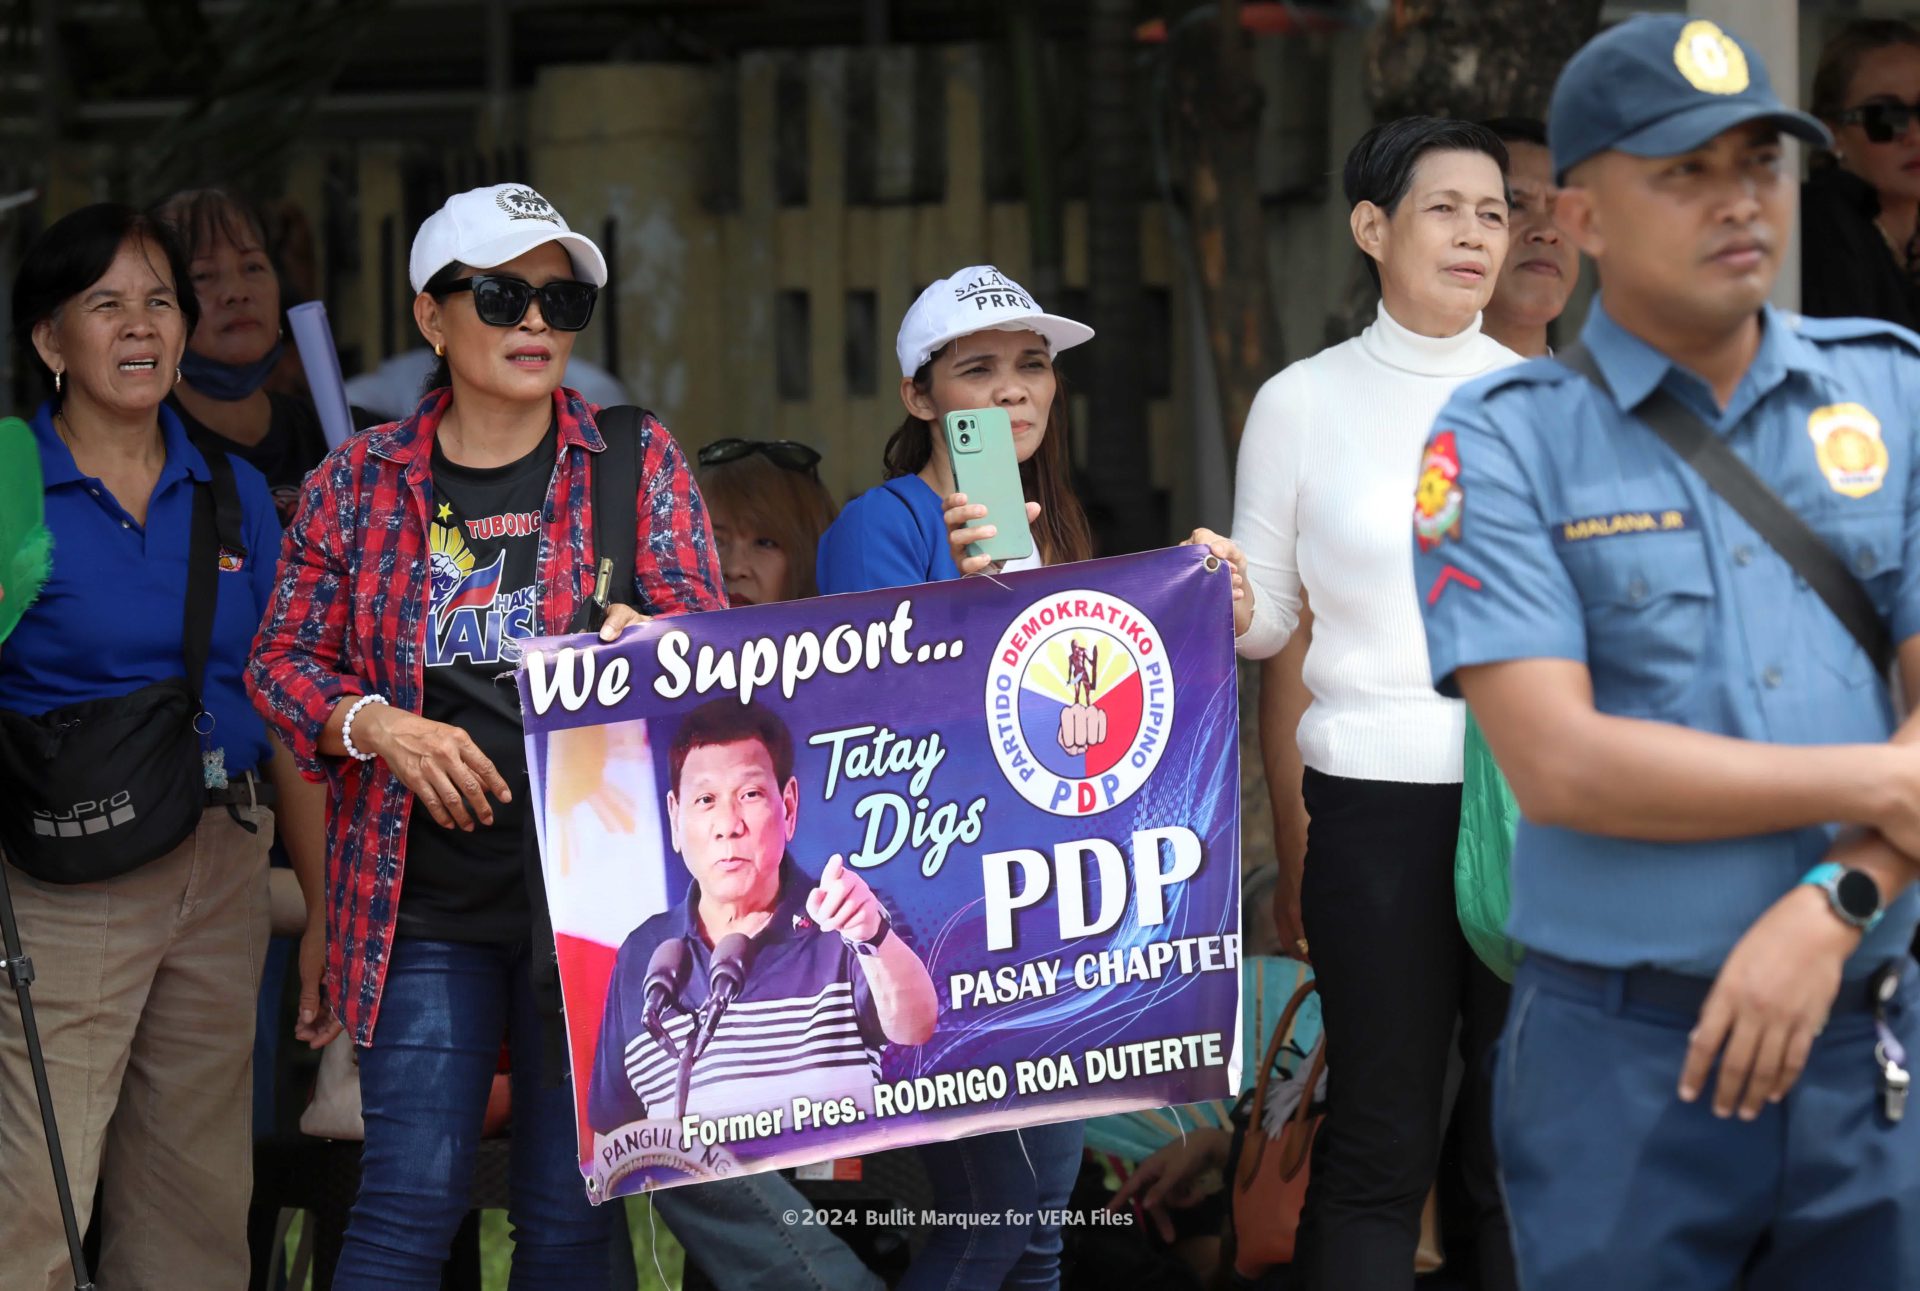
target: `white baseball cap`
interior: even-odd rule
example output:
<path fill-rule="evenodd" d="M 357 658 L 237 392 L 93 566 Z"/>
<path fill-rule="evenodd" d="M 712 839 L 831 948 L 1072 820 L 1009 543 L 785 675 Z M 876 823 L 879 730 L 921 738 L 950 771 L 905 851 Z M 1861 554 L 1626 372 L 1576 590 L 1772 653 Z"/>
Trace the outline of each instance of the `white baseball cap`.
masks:
<path fill-rule="evenodd" d="M 608 274 L 603 254 L 589 238 L 572 231 L 551 203 L 527 184 L 503 183 L 455 194 L 421 225 L 412 243 L 409 261 L 410 282 L 418 293 L 437 272 L 454 262 L 479 270 L 499 266 L 546 242 L 559 242 L 567 249 L 576 276 L 597 286 L 606 286 Z"/>
<path fill-rule="evenodd" d="M 954 339 L 985 330 L 1032 331 L 1044 337 L 1053 355 L 1093 338 L 1093 329 L 1081 323 L 1045 312 L 1025 289 L 990 265 L 968 267 L 927 287 L 905 315 L 896 340 L 896 351 L 904 376 L 911 377 L 936 353 Z"/>

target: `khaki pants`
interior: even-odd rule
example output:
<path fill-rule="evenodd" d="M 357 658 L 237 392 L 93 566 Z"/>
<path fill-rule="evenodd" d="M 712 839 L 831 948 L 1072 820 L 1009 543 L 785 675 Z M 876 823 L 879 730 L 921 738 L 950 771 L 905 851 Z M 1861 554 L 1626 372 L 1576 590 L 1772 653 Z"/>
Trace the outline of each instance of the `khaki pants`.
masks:
<path fill-rule="evenodd" d="M 194 835 L 171 853 L 124 876 L 96 884 L 64 886 L 41 883 L 8 865 L 7 872 L 23 945 L 37 972 L 31 991 L 75 1207 L 83 1229 L 100 1187 L 103 1246 L 95 1278 L 99 1291 L 237 1291 L 247 1285 L 249 1265 L 246 1225 L 251 1186 L 251 1058 L 257 994 L 269 935 L 266 872 L 274 821 L 268 809 L 237 809 L 260 825 L 249 835 L 221 807 L 206 810 Z M 15 993 L 0 988 L 0 1291 L 69 1291 L 72 1275 Z"/>

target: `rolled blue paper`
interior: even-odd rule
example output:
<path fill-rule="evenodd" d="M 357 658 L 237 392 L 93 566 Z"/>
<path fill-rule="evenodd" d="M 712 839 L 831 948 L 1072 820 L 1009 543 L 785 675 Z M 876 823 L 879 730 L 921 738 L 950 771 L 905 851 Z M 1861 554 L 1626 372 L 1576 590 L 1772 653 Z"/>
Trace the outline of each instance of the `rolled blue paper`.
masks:
<path fill-rule="evenodd" d="M 312 301 L 289 307 L 288 318 L 307 378 L 310 391 L 329 449 L 339 448 L 354 431 L 344 382 L 324 302 Z"/>

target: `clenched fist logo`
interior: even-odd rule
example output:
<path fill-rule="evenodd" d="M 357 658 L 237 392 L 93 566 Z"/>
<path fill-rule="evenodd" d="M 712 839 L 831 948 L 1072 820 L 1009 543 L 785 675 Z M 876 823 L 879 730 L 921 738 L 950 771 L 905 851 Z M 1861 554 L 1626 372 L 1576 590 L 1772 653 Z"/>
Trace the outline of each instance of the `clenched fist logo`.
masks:
<path fill-rule="evenodd" d="M 1136 794 L 1151 777 L 1167 745 L 1177 687 L 1165 639 L 1138 606 L 1095 588 L 1050 593 L 1011 618 L 989 658 L 984 711 L 994 761 L 1010 786 L 1028 803 L 1054 816 L 1085 818 L 1111 809 Z"/>
<path fill-rule="evenodd" d="M 1062 709 L 1058 738 L 1061 747 L 1069 755 L 1077 756 L 1104 742 L 1108 733 L 1108 714 L 1103 709 L 1083 704 L 1076 704 Z"/>

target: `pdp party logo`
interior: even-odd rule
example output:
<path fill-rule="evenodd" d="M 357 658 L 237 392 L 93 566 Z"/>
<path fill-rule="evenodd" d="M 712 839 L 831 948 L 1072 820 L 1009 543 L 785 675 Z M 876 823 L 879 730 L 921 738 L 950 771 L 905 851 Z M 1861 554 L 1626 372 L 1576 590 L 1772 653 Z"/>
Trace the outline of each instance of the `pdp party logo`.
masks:
<path fill-rule="evenodd" d="M 1172 723 L 1174 699 L 1173 678 L 1162 637 L 1151 621 L 1130 603 L 1104 592 L 1082 589 L 1054 594 L 1034 602 L 1014 618 L 996 645 L 987 677 L 985 703 L 994 756 L 1009 783 L 1030 803 L 1057 816 L 1087 816 L 1122 804 L 1146 782 L 1163 754 Z"/>

